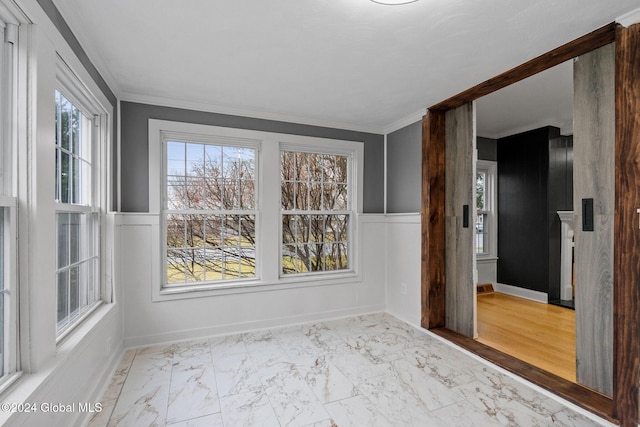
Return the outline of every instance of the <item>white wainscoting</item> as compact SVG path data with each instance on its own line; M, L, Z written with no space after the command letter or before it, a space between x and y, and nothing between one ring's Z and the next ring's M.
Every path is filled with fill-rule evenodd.
M358 216L359 239L358 244L358 264L359 277L341 281L310 281L299 286L269 286L252 288L250 292L228 293L164 301L152 301L153 287L160 287L160 263L159 220L158 215L150 214L119 214L116 222L118 246L117 266L123 291L125 347L133 347L169 341L236 332L347 316L385 310L386 252L385 248L386 224L384 215L366 214Z
M421 216L418 212L411 214L388 214L386 228L386 308L389 313L419 328L421 321Z

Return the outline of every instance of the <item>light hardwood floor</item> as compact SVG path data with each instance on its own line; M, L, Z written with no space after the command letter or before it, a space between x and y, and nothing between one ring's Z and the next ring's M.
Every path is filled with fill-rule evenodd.
M478 327L478 341L575 383L576 379L575 358L575 311L553 305L541 303L500 293L478 295L477 323Z

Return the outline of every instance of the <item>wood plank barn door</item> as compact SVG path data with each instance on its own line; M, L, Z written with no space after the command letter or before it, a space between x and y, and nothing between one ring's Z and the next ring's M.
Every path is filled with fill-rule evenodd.
M578 382L611 397L613 386L613 237L615 196L615 51L613 43L593 51L579 56L574 63L574 201L575 273L576 343L576 377Z
M474 279L475 261L475 156L476 148L474 103L468 103L460 107L447 111L445 115L445 161L446 165L445 186L445 263L446 291L445 301L446 305L446 327L469 337L475 337L476 305L476 284Z

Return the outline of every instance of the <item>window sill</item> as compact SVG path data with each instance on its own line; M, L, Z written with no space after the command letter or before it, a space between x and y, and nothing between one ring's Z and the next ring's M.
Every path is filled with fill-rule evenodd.
M91 342L90 338L95 330L108 318L117 314L116 305L112 304L102 304L94 311L93 315L72 331L58 347L55 355L35 372L29 374L21 372L15 374L0 386L0 398L3 402L22 403L33 401L33 396L48 385L58 370L64 366L76 352L80 351ZM0 425L4 425L16 413L6 412L0 412Z
M499 258L497 256L487 255L482 256L478 255L476 257L476 261L479 262L484 262L497 261Z
M153 302L158 302L185 299L238 294L286 290L320 286L339 285L357 283L362 281L361 275L353 271L336 273L324 275L310 275L281 278L274 280L261 280L237 282L220 284L210 284L198 286L168 287L163 288L160 292L154 295Z

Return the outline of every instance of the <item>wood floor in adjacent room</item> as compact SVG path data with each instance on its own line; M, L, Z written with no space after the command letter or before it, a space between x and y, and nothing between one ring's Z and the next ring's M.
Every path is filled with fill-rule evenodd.
M575 369L575 311L567 308L541 303L496 292L492 294L479 294L477 315L478 341L575 383L576 378Z

